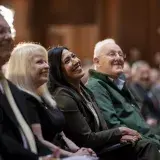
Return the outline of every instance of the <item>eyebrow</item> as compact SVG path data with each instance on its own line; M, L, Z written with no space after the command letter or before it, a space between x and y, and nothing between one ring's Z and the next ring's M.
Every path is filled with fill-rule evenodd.
M63 59L61 60L64 61L70 58L70 56L68 56Z
M71 54L66 56L64 59L61 60L64 60L71 57L74 53L72 51Z

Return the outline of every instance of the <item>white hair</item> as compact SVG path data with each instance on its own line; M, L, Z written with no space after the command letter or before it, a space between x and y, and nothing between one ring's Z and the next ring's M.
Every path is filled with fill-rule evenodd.
M106 39L102 41L100 41L95 45L94 50L94 58L100 55L101 50L104 45L112 43L113 44L114 43L115 45L115 40L113 39L107 38L109 39Z
M13 24L14 18L14 11L8 8L3 6L4 5L0 5L0 15L5 19L9 26L11 30L12 39L13 38L14 38L16 34L16 31Z

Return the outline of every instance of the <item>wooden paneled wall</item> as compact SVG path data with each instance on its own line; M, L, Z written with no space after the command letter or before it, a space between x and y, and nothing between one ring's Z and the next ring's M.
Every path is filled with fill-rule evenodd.
M55 44L66 45L73 50L79 54L80 58L84 59L87 58L92 58L93 51L94 45L97 41L104 39L108 37L113 38L119 43L125 53L128 53L131 48L134 47L138 48L142 53L142 58L146 59L147 61L152 62L153 55L156 51L160 51L160 17L159 19L160 11L160 0L86 0L78 1L74 0L7 0L6 3L11 3L16 12L15 24L17 31L16 43L23 40L32 40L40 42L47 47Z
M122 48L126 54L128 54L130 49L134 47L140 50L142 54L142 59L144 59L151 63L153 62L153 56L155 52L160 51L160 19L158 15L160 15L160 1L156 0L140 0L142 1L136 0L102 0L101 3L102 3L100 11L103 17L99 23L100 29L100 38L111 37L115 38L115 39Z

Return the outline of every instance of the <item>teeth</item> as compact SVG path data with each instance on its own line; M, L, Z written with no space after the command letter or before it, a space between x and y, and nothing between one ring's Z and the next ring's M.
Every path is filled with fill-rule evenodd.
M80 65L75 68L73 69L76 70L80 67L80 66Z

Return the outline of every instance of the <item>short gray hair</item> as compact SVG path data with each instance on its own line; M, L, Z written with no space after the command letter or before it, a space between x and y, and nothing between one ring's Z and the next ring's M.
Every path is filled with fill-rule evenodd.
M3 6L4 5L0 5L0 15L5 19L9 26L11 30L12 39L13 38L14 38L16 34L16 32L13 24L14 18L14 11L8 8Z
M139 60L133 63L131 68L132 74L135 74L139 68L145 65L145 66L149 66L150 68L149 64L145 61L143 60Z
M115 45L115 40L110 38L103 40L98 42L95 46L94 51L94 58L98 56L99 56L99 55L101 51L101 49L104 45L112 43L113 44L114 43Z

